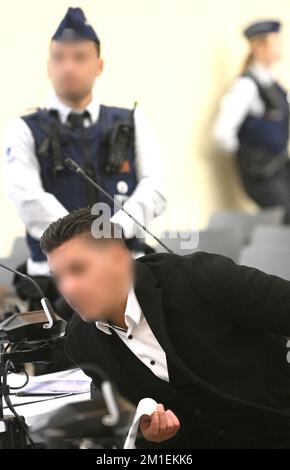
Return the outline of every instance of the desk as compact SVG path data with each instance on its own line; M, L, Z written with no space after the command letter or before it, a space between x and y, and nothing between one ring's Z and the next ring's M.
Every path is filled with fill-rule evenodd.
M28 426L41 425L45 425L52 414L58 409L67 404L90 399L90 385L91 379L78 369L74 369L70 371L64 371L51 374L47 374L37 377L40 382L44 383L49 380L73 381L78 380L86 380L88 385L87 392L79 394L70 394L58 396L45 396L21 397L14 395L11 396L12 403L16 408L17 413L25 418L25 420ZM9 376L9 386L19 386L23 381L23 376ZM4 402L4 416L11 416L12 414L10 410L6 408L6 404ZM0 421L0 433L5 431L5 424Z

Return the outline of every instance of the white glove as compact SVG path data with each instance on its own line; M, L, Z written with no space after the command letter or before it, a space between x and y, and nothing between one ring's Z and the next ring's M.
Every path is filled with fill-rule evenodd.
M123 231L125 238L133 238L135 234L135 224L133 220L123 211L119 209L110 220L111 222L120 226L123 230Z
M123 230L125 238L132 238L135 236L139 238L145 238L146 235L139 225L135 223L133 219L128 216L124 211L120 209L114 215L110 220L113 223L117 224L121 226ZM129 202L124 204L124 208L139 222L146 227L146 214L144 206L141 203Z

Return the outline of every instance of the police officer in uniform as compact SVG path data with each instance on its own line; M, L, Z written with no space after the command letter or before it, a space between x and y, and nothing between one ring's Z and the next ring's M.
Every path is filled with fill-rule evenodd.
M92 91L95 80L102 72L103 64L100 54L100 41L94 30L88 23L81 8L69 8L51 41L48 71L55 93L51 98L46 109L42 109L17 119L10 124L6 137L5 162L8 193L26 227L27 239L31 254L24 268L30 276L36 276L44 289L53 297L54 291L49 275L48 265L39 245L41 235L51 222L78 208L92 205L97 202L112 204L103 195L90 187L80 178L65 167L64 159L69 157L76 161L85 171L142 223L147 224L156 216L164 211L166 204L163 186L163 174L158 146L142 114L136 110L101 105ZM135 258L145 253L146 246L137 225L123 212L116 209L111 221L122 227L127 244ZM22 281L18 280L19 294L23 295Z
M286 214L285 222L290 223L290 168L287 148L289 136L289 105L287 93L274 79L271 72L272 65L281 57L280 21L265 21L252 24L243 32L249 43L250 50L241 75L222 99L216 123L214 129L214 137L221 150L237 154L237 164L242 182L248 195L262 208L274 206L284 206Z

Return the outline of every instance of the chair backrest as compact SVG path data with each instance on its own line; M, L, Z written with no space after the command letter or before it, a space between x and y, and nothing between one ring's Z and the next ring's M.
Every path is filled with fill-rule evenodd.
M196 248L198 244L199 236L199 232L183 231L165 231L167 232L162 232L160 238L163 243L176 254L183 255L189 254L193 252ZM167 252L165 248L158 244L154 247L158 253Z
M219 254L229 257L235 261L237 261L242 247L243 241L240 231L233 227L222 229L203 230L199 232L164 232L160 235L162 240L175 254L184 255L198 251L202 251ZM156 247L157 252L165 252L166 250L160 246Z
M4 286L9 292L14 292L14 291L12 283L14 275L9 271L5 269L0 267L0 285ZM18 265L18 259L6 258L0 258L0 263L1 263L15 269Z
M251 245L242 249L241 255L239 259L239 264L257 268L269 274L276 275L290 281L290 248L286 247L277 247L264 245L264 246Z
M16 269L21 263L25 262L29 255L29 251L24 237L18 237L14 240L11 251L8 257L0 259L0 263L7 265L9 267ZM12 283L14 275L8 271L0 267L0 284L6 287L10 292L14 292Z
M235 227L239 229L246 244L251 237L253 231L255 227L262 224L266 224L279 225L283 223L284 218L285 214L285 210L280 207L274 207L276 208L266 209L253 214L245 212L233 211L227 211L214 213L210 218L208 227L218 229L216 228Z
M290 226L268 225L262 225L255 228L252 234L251 240L251 244L258 245L273 245L278 247L281 246L285 247L286 246L290 246Z
M11 251L10 256L11 257L15 259L18 258L20 262L20 263L26 260L29 256L29 251L25 237L18 237L14 240Z

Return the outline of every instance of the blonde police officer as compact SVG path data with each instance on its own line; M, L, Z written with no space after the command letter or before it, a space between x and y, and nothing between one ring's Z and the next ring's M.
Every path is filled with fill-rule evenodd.
M222 99L214 129L214 138L220 148L226 152L237 154L237 163L242 182L248 195L262 208L274 206L284 206L286 214L285 222L290 223L290 171L288 153L287 149L289 136L289 105L287 92L277 83L272 74L272 67L281 57L280 21L260 21L249 26L244 32L249 44L249 53L242 73Z

